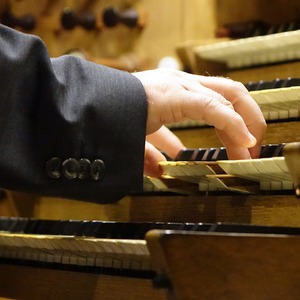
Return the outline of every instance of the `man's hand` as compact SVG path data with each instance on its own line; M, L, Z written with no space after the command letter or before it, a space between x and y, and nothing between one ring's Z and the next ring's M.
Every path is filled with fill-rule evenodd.
M258 157L260 152L260 146L266 130L266 123L260 109L247 90L242 84L226 78L195 75L171 69L158 69L154 70L139 72L132 74L140 79L144 87L148 101L148 108L147 131L148 136L147 141L164 151L173 158L179 150L185 148L177 138L162 125L179 122L186 119L199 120L203 120L207 123L215 127L218 137L226 148L229 159L245 159ZM145 172L149 174L150 166L157 165L158 161L164 159L151 146L147 145L145 157ZM161 172L157 166L152 173L159 176Z

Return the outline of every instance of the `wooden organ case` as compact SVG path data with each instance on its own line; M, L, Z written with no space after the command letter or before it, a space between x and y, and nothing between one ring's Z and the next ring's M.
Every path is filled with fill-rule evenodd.
M171 127L191 152L179 155L179 162L169 162L164 166L165 176L161 180L145 178L145 193L129 195L117 203L103 206L79 201L33 196L10 191L2 191L0 206L0 297L12 299L249 299L297 299L299 294L300 203L295 191L300 182L300 122L300 51L300 4L290 0L288 8L284 0L268 1L251 0L242 2L231 0L194 0L188 4L182 0L166 1L164 5L160 1L130 1L122 6L123 1L98 1L78 1L76 7L82 16L85 4L104 10L110 3L125 10L132 5L141 5L151 13L163 14L171 9L181 14L183 27L178 37L170 33L171 46L175 49L185 68L194 73L227 76L245 83L262 108L268 123L267 135L263 143L265 156L253 162L236 162L232 165L218 156L217 160L193 159L201 150L221 151L221 145L212 128L204 124L187 122ZM155 60L144 59L142 48L148 43L141 39L139 47L133 48L133 40L129 39L126 45L120 45L118 39L132 30L135 39L146 21L142 17L138 27L111 31L116 40L97 52L96 46L89 41L94 33L88 32L83 47L89 50L89 57L95 61L130 71L131 63L118 58L134 49L136 55L134 68L146 69L157 66ZM44 35L45 40L54 56L73 50L70 35L54 26L55 22L45 13L45 17L33 31L43 37L43 26L52 32L52 37ZM74 26L73 41L78 42L89 26L101 31L104 25L77 19L64 26ZM47 7L47 0L40 8L67 13L63 8L75 2L55 0ZM191 35L196 25L200 26L204 8L211 19L207 20L210 30L198 28L201 34ZM18 15L18 7L28 1L10 1L12 13ZM262 37L256 34L246 36L245 29L267 30ZM163 50L151 48L153 58L164 56ZM216 180L227 188L205 187ZM155 30L153 36L158 42L165 37ZM103 35L97 34L100 44L108 34L104 29ZM237 27L241 29L238 36L229 36ZM216 166L225 168L221 174L214 172ZM59 41L66 39L66 43L51 43L55 36ZM192 14L193 7L200 10L188 18L186 14ZM222 35L222 40L213 38L216 32ZM212 173L201 173L207 166ZM149 20L147 36L153 25ZM273 159L273 150L281 148ZM20 30L32 31L29 26ZM253 175L249 170L260 170ZM240 169L248 171L240 175ZM200 173L195 175L193 167ZM284 171L276 172L282 167ZM22 27L19 20L17 26Z

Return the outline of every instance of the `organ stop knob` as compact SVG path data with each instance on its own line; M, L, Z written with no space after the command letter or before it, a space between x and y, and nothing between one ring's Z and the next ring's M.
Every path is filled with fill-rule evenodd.
M131 28L136 27L138 23L138 14L135 9L130 8L126 10L122 11L116 8L112 7L107 7L104 11L102 16L103 22L107 27L113 27L121 23Z
M62 13L61 18L61 23L64 28L69 30L73 29L78 25L86 29L87 30L91 30L95 28L96 26L96 19L95 15L89 12L81 13L75 13L72 9L68 8L65 8Z
M1 23L5 25L13 28L18 27L24 30L29 31L33 30L34 29L36 24L34 16L30 14L26 14L22 16L18 17L14 16L11 12L7 11L2 13L0 19L1 19Z

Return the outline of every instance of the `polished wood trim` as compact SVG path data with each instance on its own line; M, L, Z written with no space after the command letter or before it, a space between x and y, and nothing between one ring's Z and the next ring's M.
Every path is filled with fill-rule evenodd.
M74 272L62 270L48 269L44 268L4 264L0 264L0 296L13 299L44 299L77 300L87 299L128 300L145 299L154 300L152 299L162 300L166 298L163 292L153 289L151 279L134 278L96 274L80 272Z

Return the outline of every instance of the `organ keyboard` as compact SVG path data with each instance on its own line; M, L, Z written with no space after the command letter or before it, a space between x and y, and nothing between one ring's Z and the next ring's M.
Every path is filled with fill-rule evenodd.
M245 83L245 87L249 90L250 94L259 106L267 122L268 121L291 120L300 118L300 78L288 78L282 79L278 78L273 80L263 80L256 82L249 82ZM172 128L179 128L201 126L206 124L202 121L186 120L169 126Z
M296 156L294 163L297 165L297 161L300 157L300 143L291 143L287 144L277 144L263 145L261 151L260 158L247 160L227 160L226 148L211 148L189 149L182 150L178 155L175 161L169 161L161 162L160 164L164 171L163 178L167 180L163 181L168 185L168 180L177 179L198 184L199 191L228 191L244 193L252 193L260 191L292 191L296 185L297 194L299 193L299 175L292 175L292 173L299 174L300 170L295 172L288 169L295 167L286 164L286 159L284 155L286 149L292 148ZM259 183L259 189L255 191L252 184L249 190L249 182L243 185L237 182L240 178L250 181ZM162 187L168 188L156 179L151 181L158 189ZM191 187L187 185L187 190Z
M54 267L59 265L68 268L79 268L84 267L91 272L103 272L115 274L137 274L152 278L155 274L145 238L146 234L154 230L194 232L219 233L262 234L294 235L300 236L300 228L294 227L249 225L245 224L201 223L149 222L114 222L67 220L47 220L24 218L10 218L0 217L0 257L2 262L17 261L27 264L38 263Z
M195 47L194 51L197 56L204 60L212 61L225 64L230 69L247 67L273 63L284 62L299 59L300 57L299 44L300 30L293 30L293 31L270 34L269 35L252 37L222 42L201 46Z

